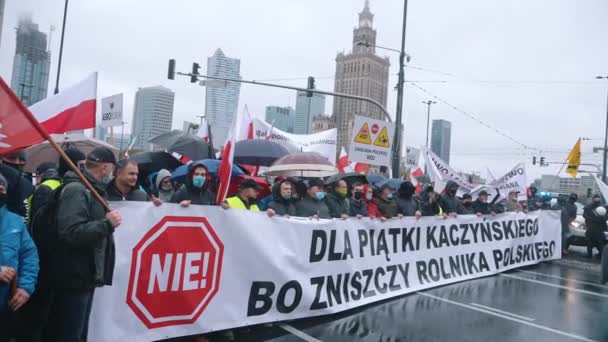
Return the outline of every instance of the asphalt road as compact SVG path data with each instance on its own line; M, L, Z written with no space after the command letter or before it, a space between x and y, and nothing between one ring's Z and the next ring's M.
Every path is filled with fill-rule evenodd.
M551 342L570 341L608 341L608 286L598 285L598 273L569 267L553 262L525 268L490 277L467 281L411 294L377 304L335 315L289 322L268 327L261 327L238 333L235 341L261 341L284 342L311 341L336 342L389 342L412 341L422 342L441 341L484 341L499 342L516 341Z

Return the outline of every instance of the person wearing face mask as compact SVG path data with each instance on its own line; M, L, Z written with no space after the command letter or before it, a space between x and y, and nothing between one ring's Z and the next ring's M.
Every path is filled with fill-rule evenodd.
M562 232L562 244L563 252L567 254L568 249L571 242L570 224L576 220L577 214L577 208L575 203L578 201L578 195L575 193L571 193L568 198L566 202L562 206L561 216Z
M241 209L253 211L260 211L260 210L256 203L259 192L261 188L254 180L250 179L245 179L240 183L238 193L236 196L230 197L228 198L221 204L222 208L227 209L232 208L237 209Z
M464 214L468 215L477 214L474 210L474 203L471 194L466 193L462 197L462 205L465 212ZM480 195L481 197L481 191L478 196L478 200Z
M483 190L478 193L477 199L472 203L472 213L479 216L486 215L495 215L496 212L491 203L488 202L488 197L489 195L487 191Z
M8 198L7 209L21 216L26 217L27 213L27 208L24 201L35 191L35 188L31 181L25 178L17 165L22 158L15 155L22 155L22 153L15 153L17 154L4 155L0 161L0 173L7 181L7 191L11 194Z
M170 203L178 203L183 207L187 207L193 204L198 205L217 205L216 194L209 190L210 182L210 175L206 166L201 163L193 163L189 165L187 177L184 185L178 190L174 194L171 199Z
M419 209L419 205L418 201L414 198L415 190L415 186L409 181L404 181L400 186L398 192L398 196L396 197L396 201L400 214L404 216L413 216L420 217L421 213Z
M39 270L39 261L36 247L26 228L23 218L8 210L6 206L8 195L7 190L8 184L5 178L0 174L0 302L0 339L8 340L9 334L12 335L11 329L15 329L15 323L11 320L12 312L21 313L19 311L32 295L35 289ZM11 294L11 286L12 282L16 282L16 291Z
M82 341L87 334L88 324L95 288L112 284L115 258L115 250L113 234L123 220L117 210L106 211L105 206L92 196L75 172L69 171L65 174L63 187L59 196L56 217L56 246L48 264L47 285L52 296L45 339L49 341ZM99 147L88 154L86 160L86 169L82 171L84 176L102 198L107 199L106 186L111 182L117 158L109 148Z
M308 190L302 199L296 203L296 216L300 217L319 218L331 218L328 207L325 200L326 194L323 190L324 188L324 182L320 179L314 179L309 181Z
M23 173L24 168L27 160L27 154L25 150L21 150L21 151L7 155L2 158L3 163L21 173Z
M268 207L267 212L269 216L277 215L284 216L296 216L296 210L292 196L293 196L293 184L290 180L284 179L279 182L274 184L272 188L272 200L268 203Z
M333 218L340 218L345 219L349 217L349 202L347 198L348 194L348 186L345 180L339 180L331 184L331 191L327 194L327 198L326 202L331 216Z
M351 188L352 196L350 200L349 211L349 216L354 217L360 218L364 217L368 217L368 206L366 202L364 190L364 186L359 182L354 182Z
M380 192L377 198L376 204L380 213L384 218L389 219L399 215L399 209L396 202L394 198L394 194L395 190L390 184L385 184L380 187Z
M441 196L441 201L443 210L445 215L456 216L454 215L464 214L465 212L461 202L456 196L459 187L457 183L453 181L449 181L446 185L445 191L443 196Z
M434 191L434 187L431 185L427 185L420 195L420 209L423 216L444 216L444 211L440 202L440 196Z
M157 193L158 198L163 202L170 202L172 197L175 193L174 187L173 183L171 179L172 175L170 171L165 169L161 169L158 173L156 177L155 185L155 189Z
M379 211L376 204L376 200L374 197L374 188L373 186L369 184L365 184L363 187L364 200L363 200L367 207L368 217L372 218L380 218L383 216L382 215Z

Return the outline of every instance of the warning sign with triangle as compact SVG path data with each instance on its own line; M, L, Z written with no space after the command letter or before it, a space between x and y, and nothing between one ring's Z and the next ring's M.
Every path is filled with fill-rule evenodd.
M388 134L387 129L386 127L383 127L380 132L376 138L373 145L381 147L388 148L390 147L390 142Z
M354 140L355 142L365 144L370 144L372 143L368 124L366 122L359 131Z

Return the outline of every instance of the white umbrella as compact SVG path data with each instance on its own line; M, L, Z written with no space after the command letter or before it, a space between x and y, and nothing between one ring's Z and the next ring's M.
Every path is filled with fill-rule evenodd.
M111 145L103 141L88 137L83 134L77 133L73 133L69 134L51 134L52 139L65 150L69 148L77 148L86 155L94 149L98 147L105 147L111 149L117 158L118 156L118 149ZM37 166L44 162L59 162L59 156L49 142L44 142L26 149L27 159L24 170L28 172L35 172Z
M276 176L299 177L318 177L320 178L330 176L339 172L325 157L315 152L301 152L299 153L291 154L278 159L268 170L264 172L264 175Z

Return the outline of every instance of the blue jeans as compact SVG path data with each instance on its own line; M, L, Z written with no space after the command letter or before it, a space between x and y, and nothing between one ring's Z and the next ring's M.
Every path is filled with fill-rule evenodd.
M85 342L87 337L89 320L94 293L94 289L77 290L69 289L59 289L53 290L54 296L50 315L48 341L67 342Z

